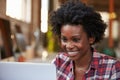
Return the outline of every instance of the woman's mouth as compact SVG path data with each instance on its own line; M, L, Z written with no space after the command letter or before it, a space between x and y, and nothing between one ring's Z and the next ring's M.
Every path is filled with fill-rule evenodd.
M75 52L67 52L69 56L74 56L78 54L80 52L77 51Z

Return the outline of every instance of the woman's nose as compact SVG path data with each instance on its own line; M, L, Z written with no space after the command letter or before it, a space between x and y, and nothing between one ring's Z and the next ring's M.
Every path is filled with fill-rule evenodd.
M68 49L72 49L74 46L72 42L71 41L66 43L66 48Z

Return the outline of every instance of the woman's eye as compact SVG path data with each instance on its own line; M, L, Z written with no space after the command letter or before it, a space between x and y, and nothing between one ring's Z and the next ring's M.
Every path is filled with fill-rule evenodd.
M67 42L67 39L65 38L61 38L61 41L66 42Z
M73 42L79 42L80 40L81 39L75 38L74 37Z

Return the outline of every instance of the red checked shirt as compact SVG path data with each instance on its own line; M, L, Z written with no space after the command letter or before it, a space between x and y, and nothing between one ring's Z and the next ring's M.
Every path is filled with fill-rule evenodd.
M107 56L103 54L101 54L97 52L93 52L93 58L90 66L88 70L84 75L83 80L120 80L120 62L116 60L109 56ZM53 62L56 66L57 70L57 80L74 80L74 74L73 61L69 59L70 58L66 55L68 54L63 53L60 53L60 55L59 53L53 61Z

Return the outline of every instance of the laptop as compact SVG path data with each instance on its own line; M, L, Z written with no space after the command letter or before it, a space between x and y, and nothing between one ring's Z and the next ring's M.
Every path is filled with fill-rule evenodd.
M0 62L0 80L56 80L56 69L54 64L48 63L38 63L22 62Z

